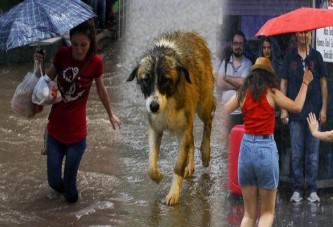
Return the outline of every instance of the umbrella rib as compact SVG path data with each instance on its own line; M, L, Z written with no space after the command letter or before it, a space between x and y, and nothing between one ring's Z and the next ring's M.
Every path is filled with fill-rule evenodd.
M62 35L64 34L59 34L54 32L54 31L58 31L58 27L54 24L50 15L46 9L38 2L37 4L39 5L41 9L44 13L44 14L47 18L49 23L52 25L52 33L54 33L58 35ZM51 29L49 29L50 30L51 32ZM50 36L49 38L51 38Z
M57 36L63 35L63 34L79 24L95 16L91 8L83 2L78 2L71 0L25 0L0 16L0 49L4 49L6 50L26 45Z
M319 28L333 26L333 11L328 9L322 9L303 7L292 11L273 18L267 21L259 30L255 36L260 36L264 35L266 36L270 36L295 32L299 32L318 29Z

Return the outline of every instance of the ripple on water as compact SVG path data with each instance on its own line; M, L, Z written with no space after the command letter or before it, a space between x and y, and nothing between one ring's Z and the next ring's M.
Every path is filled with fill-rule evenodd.
M126 177L128 183L138 183L144 181L144 179L140 177L137 177L130 176Z
M39 220L43 220L41 218L34 214L28 213L30 214L25 214L22 212L17 211L13 210L8 211L10 212L1 213L0 216L0 225L3 226L11 226L14 224L21 225L19 224L28 223L35 223Z
M136 205L141 206L148 206L148 202L144 200L139 200L135 202Z
M113 198L114 201L127 202L128 202L132 201L134 197L131 195L124 192L120 192L119 194L120 194L117 198Z
M120 185L121 185L121 180L115 176L109 175L93 172L86 172L80 171L79 175L79 179L78 186L84 191L85 191L90 189L100 191L104 191L104 192L112 189Z
M90 206L82 209L76 212L74 212L75 217L78 219L80 219L82 216L89 215L96 212L96 211L110 209L114 209L114 203L109 201L98 201Z
M131 172L138 172L143 170L146 169L146 165L144 164L146 163L145 160L143 165L143 162L142 164L143 160L139 160L136 158L134 158L130 157L132 158L126 157L128 158L121 158L123 164L131 170L133 171Z
M139 152L136 154L140 154L140 155L144 154L148 154L148 145L147 143L142 141L143 140L126 140L126 145L128 145L129 146L131 151L135 152Z

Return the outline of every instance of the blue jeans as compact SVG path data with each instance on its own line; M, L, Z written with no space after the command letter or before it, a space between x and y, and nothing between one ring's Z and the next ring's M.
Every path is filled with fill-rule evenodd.
M307 189L308 193L315 192L317 191L316 183L318 171L319 149L319 144L320 142L317 138L313 137L308 126L307 121L298 121L290 120L289 123L290 134L291 150L291 178L293 186L293 191L296 191L302 193L304 189L305 181L307 185Z
M50 187L56 191L64 194L66 200L71 203L77 202L78 198L78 193L76 183L77 175L80 162L83 154L86 148L86 140L85 138L79 142L74 144L65 144L58 141L49 135L47 139L47 168L48 182ZM62 176L62 168L63 160L66 155L63 177Z
M245 133L242 140L240 148L240 152L238 162L238 179L240 187L251 186L256 186L260 188L271 189L275 189L278 187L279 177L279 166L278 162L279 158L278 152L273 134L266 137L247 134Z

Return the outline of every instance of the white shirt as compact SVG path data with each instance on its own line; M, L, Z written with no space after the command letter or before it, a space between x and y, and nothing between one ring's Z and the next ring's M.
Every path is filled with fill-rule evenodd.
M245 78L249 75L251 68L252 64L250 60L243 55L240 62L239 66L235 68L233 62L233 58L231 55L229 63L227 65L227 69L225 72L225 58L222 63L219 71L218 74L219 77L224 77L227 75L233 77L240 77ZM231 97L237 93L237 90L225 90L227 91L223 91L221 101L222 104L224 104L231 99ZM232 114L240 114L242 110L238 109L231 113Z

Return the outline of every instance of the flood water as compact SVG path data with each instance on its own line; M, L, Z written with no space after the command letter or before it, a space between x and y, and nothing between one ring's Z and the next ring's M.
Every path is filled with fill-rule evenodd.
M177 153L177 144L175 135L166 133L163 138L160 155L159 165L164 175L162 182L158 185L151 181L147 174L148 160L147 123L144 112L144 99L135 82L125 82L136 61L149 45L153 38L161 32L182 29L198 30L206 39L214 55L215 50L217 19L219 6L218 1L175 1L157 1L141 0L131 2L127 37L120 41L111 43L102 53L105 65L105 83L110 95L113 111L121 118L123 123L120 130L113 130L103 107L96 94L95 85L91 91L87 109L88 127L88 144L78 173L78 185L81 199L75 204L68 204L48 188L46 174L46 157L40 154L43 143L43 135L50 107L46 107L42 113L31 119L26 119L16 116L11 110L10 101L16 87L23 78L27 71L31 70L33 63L5 66L0 68L0 193L0 226L181 226L239 226L243 215L243 205L241 197L231 195L227 189L227 152L221 148L220 128L220 109L218 105L213 125L211 162L208 168L202 167L199 149L203 123L197 120L194 127L195 145L195 172L193 177L184 181L179 205L171 207L164 205L164 199L171 185L173 169ZM290 192L289 185L279 188L276 210L275 226L333 226L332 213L333 193L329 190L318 191L323 202L314 206L305 202L295 206L289 203Z

